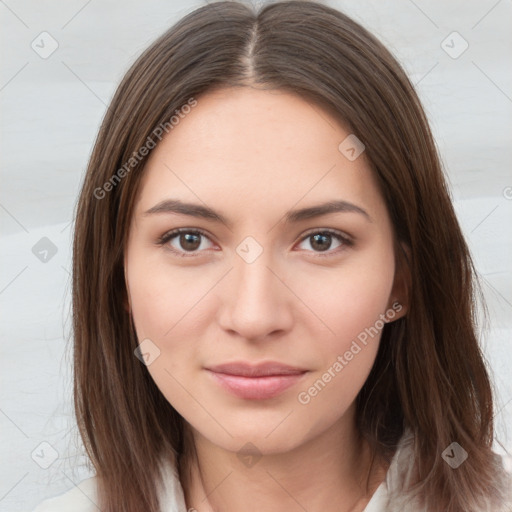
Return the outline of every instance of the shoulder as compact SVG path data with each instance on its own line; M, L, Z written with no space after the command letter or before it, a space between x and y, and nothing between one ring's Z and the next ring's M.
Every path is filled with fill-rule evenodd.
M497 512L512 512L512 474L509 467L507 467L507 463L510 459L504 455L500 457L503 471L502 475L501 486L502 492L503 508L498 510Z
M91 477L74 486L73 488L60 495L44 500L32 512L62 512L70 510L74 512L98 512L97 501L97 484L96 477Z
M64 493L54 497L45 500L38 505L32 512L99 512L97 493L97 477L94 476L83 481ZM187 510L185 502L183 489L180 482L177 470L174 464L167 459L162 459L161 469L163 473L162 485L159 490L162 509L169 512L183 512Z
M381 511L392 512L421 512L425 511L416 499L408 496L408 489L416 483L413 472L414 464L414 436L411 430L407 429L402 438L395 453L385 479L381 498L386 505L380 509L381 502L376 503L380 506L375 508L375 512ZM487 496L480 509L476 505L472 510L483 512L512 512L512 473L508 471L506 458L495 453L496 474L499 475L499 481L495 482L495 486L500 492L499 496L491 495ZM374 512L374 508L369 508L367 512Z

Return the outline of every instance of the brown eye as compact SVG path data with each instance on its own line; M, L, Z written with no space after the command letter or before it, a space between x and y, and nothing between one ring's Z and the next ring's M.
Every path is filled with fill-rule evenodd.
M321 231L311 232L302 239L301 243L309 242L309 246L311 247L313 252L320 253L328 253L324 255L330 255L336 252L335 249L342 247L342 248L351 246L354 243L348 237L333 231L328 230L326 231ZM333 243L333 239L337 241L339 244L332 248Z
M311 241L311 245L315 250L324 251L329 249L332 244L332 235L322 233L320 234L313 235L309 237Z
M179 246L187 251L193 251L199 248L201 241L201 236L203 236L199 234L189 233L178 234L178 242Z
M203 241L209 239L202 231L183 229L177 229L165 234L159 239L158 244L166 247L181 256L193 256L206 248Z

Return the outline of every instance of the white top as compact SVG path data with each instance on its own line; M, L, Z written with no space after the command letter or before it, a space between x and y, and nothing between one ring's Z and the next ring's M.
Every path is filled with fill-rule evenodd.
M400 498L390 501L390 490L407 487L407 482L410 476L413 465L412 450L413 433L406 431L393 457L385 478L376 490L363 512L423 512L417 504L411 503L399 503ZM83 481L75 487L61 495L44 501L32 512L98 512L96 493L96 478L94 476ZM164 467L164 478L165 486L162 490L161 499L162 507L160 512L187 512L183 490L175 467L168 464ZM494 508L492 512L512 512L512 475L510 481L511 496L509 502L499 509Z

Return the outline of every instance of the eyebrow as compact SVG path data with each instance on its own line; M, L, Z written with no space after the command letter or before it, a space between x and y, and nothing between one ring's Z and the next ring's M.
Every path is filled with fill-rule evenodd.
M321 204L301 209L293 210L288 211L284 216L284 220L286 224L295 223L333 213L357 213L363 215L368 222L373 222L373 220L366 210L352 203L342 200L333 200ZM225 216L206 206L197 204L184 202L176 199L167 199L162 201L143 213L144 216L155 214L178 214L201 218L225 224L229 227L231 224Z

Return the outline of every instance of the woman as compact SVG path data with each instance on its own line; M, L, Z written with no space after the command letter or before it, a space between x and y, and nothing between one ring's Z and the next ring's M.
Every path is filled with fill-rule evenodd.
M475 271L449 196L432 136L416 93L398 62L371 34L344 14L316 2L290 1L265 6L257 15L239 2L212 3L189 14L151 45L128 71L111 102L93 150L77 208L73 272L75 408L82 439L97 474L81 487L42 504L36 511L76 510L131 511L295 510L351 512L404 511L511 511L510 478L493 450L493 402L489 378L477 340L474 318Z

